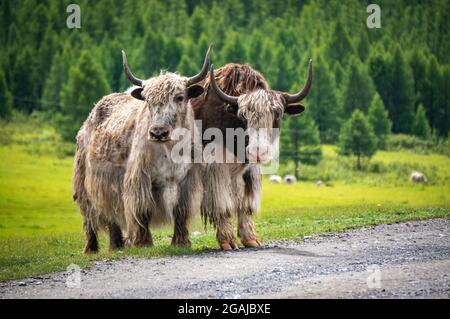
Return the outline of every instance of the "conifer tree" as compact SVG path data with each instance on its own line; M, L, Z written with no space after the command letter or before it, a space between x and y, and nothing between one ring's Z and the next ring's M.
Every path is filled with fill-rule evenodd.
M251 40L250 44L248 48L247 57L248 62L257 70L261 70L261 52L263 49L264 36L262 34L259 30L255 30L252 34L251 36Z
M409 59L409 63L411 68L414 79L415 103L416 108L420 104L424 104L424 95L426 87L427 65L427 61L424 54L422 50L413 50L411 54Z
M11 93L8 88L7 86L6 79L4 72L0 68L0 118L7 118L11 115L13 106L13 99Z
M18 51L11 73L11 90L14 97L14 104L17 109L30 113L37 106L38 96L37 76L38 76L36 67L36 57L31 47L27 46Z
M386 110L383 102L378 94L375 94L372 102L370 108L369 106L368 115L369 122L373 129L378 141L378 148L385 149L387 138L391 131L392 123L389 117L387 110Z
M450 130L450 66L447 65L442 68L442 77L440 93L440 100L441 102L439 118L437 122L437 126L438 134L442 137L447 138Z
M299 178L299 167L300 163L310 165L317 165L322 158L322 151L320 145L320 138L319 131L310 113L307 113L298 117L291 117L283 119L283 127L281 130L281 159L286 162L292 160L295 166L295 175L298 180Z
M339 134L340 115L341 113L339 106L334 80L331 75L327 63L318 55L314 60L314 85L305 102L308 108L307 112L311 113L312 117L317 125L320 133L321 140L328 143L336 142ZM301 85L299 82L290 87L292 92L296 91Z
M423 105L419 105L415 114L412 128L412 132L414 135L424 139L429 139L431 135L431 130L429 125L428 122Z
M49 72L44 82L43 92L40 103L42 110L52 116L61 112L61 106L60 97L63 85L67 82L69 69L68 66L75 62L70 42L67 42L64 46L63 52L55 55Z
M392 65L392 59L389 53L386 52L382 44L378 44L372 51L369 57L369 73L372 78L375 87L387 109L390 110L390 107L392 99L392 91L390 85L392 81L392 71L391 73ZM392 121L392 114L390 114L391 118Z
M441 71L438 64L437 59L432 55L427 64L426 76L425 87L423 95L424 105L429 123L432 131L436 130L440 114L440 109L442 97L443 92L441 92L442 84L443 80Z
M355 50L351 41L346 31L343 23L339 19L335 24L331 32L331 38L328 44L327 49L327 58L330 63L339 62L342 66L346 66L349 61L350 57L355 54Z
M360 34L360 38L358 43L357 50L358 55L361 61L366 61L369 55L370 51L370 44L369 39L367 33L368 32L364 29Z
M103 96L111 91L106 78L106 76L101 66L94 61L88 51L83 51L77 63L70 69L67 82L63 87L61 93L62 115L57 121L59 130L62 136L67 140L72 140L96 102Z
M357 169L362 169L361 160L363 158L370 158L377 152L377 139L373 131L373 129L365 115L359 110L355 110L349 120L342 127L339 138L339 154L346 156L355 155L357 160L356 165Z
M386 105L393 121L393 131L397 133L410 133L412 121L414 116L414 102L415 98L413 76L411 70L402 53L400 47L397 46L394 53L392 63L390 89L392 93L392 99L389 104Z
M224 46L221 52L222 61L232 63L245 63L247 57L246 48L243 43L240 39L238 32L231 31L227 34Z
M356 57L352 57L350 61L350 69L348 78L343 96L343 102L344 114L348 117L352 114L354 110L359 109L366 112L371 103L375 93L375 89L371 79L365 67Z
M143 73L147 77L155 75L160 73L161 69L164 69L166 66L162 63L165 56L165 40L163 34L160 32L155 32L154 30L148 29L144 38L142 46L140 52L139 56L140 60L138 64Z

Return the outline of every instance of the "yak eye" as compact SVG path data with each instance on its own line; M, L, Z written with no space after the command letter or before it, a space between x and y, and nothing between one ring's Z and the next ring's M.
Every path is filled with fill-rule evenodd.
M184 100L184 96L180 95L175 97L176 102L183 102Z

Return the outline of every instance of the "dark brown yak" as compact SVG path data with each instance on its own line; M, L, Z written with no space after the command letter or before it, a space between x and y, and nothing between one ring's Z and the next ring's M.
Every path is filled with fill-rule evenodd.
M201 120L203 133L209 128L219 128L225 138L227 128L257 129L264 128L267 133L264 140L253 143L251 137L247 142L245 151L246 161L250 160L254 163L218 164L205 164L202 169L204 192L201 208L201 213L204 220L213 224L217 229L217 239L222 249L227 250L238 248L235 242L234 231L230 219L233 214L237 214L238 222L238 235L243 245L247 247L255 247L260 245L254 230L252 215L259 209L261 197L261 176L259 163L270 161L274 155L273 128L280 128L280 122L283 114L298 115L304 111L304 106L298 103L307 96L312 84L312 62L310 59L308 69L308 77L304 88L299 92L292 95L287 93L271 90L263 76L248 65L228 64L217 70L216 75L212 65L210 75L203 84L205 91L200 97L192 100L192 104L196 120ZM209 144L211 140L203 140L204 145Z
M197 84L207 76L210 57L209 49L201 71L198 75L188 78L173 73L163 72L158 76L145 80L138 79L130 72L124 52L123 57L124 69L128 78L135 86L130 93L117 93L106 96L96 104L77 135L77 148L75 157L73 183L73 197L81 211L86 238L85 253L98 251L97 231L101 228L109 228L111 249L122 247L125 239L132 246L152 245L152 238L148 226L174 221L175 225L173 241L174 245L189 245L187 222L196 202L201 200L194 195L199 193L201 183L197 183L190 163L174 163L170 155L175 142L171 138L171 131L176 128L192 129L194 118L189 99L201 95L204 89ZM186 190L187 194L183 194L181 190Z

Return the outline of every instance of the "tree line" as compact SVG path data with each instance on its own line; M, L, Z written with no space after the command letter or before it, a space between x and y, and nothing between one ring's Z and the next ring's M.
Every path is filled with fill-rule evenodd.
M120 0L77 1L81 9L81 29L68 29L66 8L72 1L30 0L0 0L0 40L4 45L0 55L0 116L6 118L15 110L41 114L53 122L65 139L72 140L94 103L105 94L126 89L130 85L123 75L120 51L124 48L137 77L150 77L165 69L187 75L197 72L209 43L214 45L213 62L218 67L229 62L248 63L263 73L273 89L296 92L303 84L309 57L314 61L314 77L313 88L305 103L307 110L299 119L285 119L285 126L299 133L283 136L287 152L298 154L299 149L308 148L312 154L319 143L342 143L341 132L351 118L367 117L380 148L388 133L414 134L423 138L448 136L450 117L450 35L449 30L450 0L378 0L381 11L381 29L369 29L366 25L368 1L350 0L289 0L285 1L235 0L220 1L216 0Z

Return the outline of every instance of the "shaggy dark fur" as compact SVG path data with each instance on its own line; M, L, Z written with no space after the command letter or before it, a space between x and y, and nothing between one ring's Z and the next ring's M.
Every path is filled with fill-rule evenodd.
M203 171L203 177L205 189L201 212L204 223L209 222L217 228L217 239L223 249L235 248L233 229L229 220L234 212L238 217L238 233L244 245L252 246L259 242L256 238L251 216L259 207L261 187L260 169L258 165L240 164L233 168L227 164L210 164ZM231 107L220 100L210 84L209 74L201 84L205 90L203 94L191 101L196 120L202 120L202 133L209 128L220 128L225 139L226 128L247 128L245 121L226 108ZM270 90L269 86L263 76L249 65L233 64L228 64L214 72L218 84L225 93L235 96L261 89ZM204 145L212 141L203 140Z
M221 101L211 86L209 74L201 84L204 88L204 93L197 98L190 100L194 111L195 120L202 120L202 135L207 128L217 128L221 130L224 137L226 137L225 132L226 128L247 128L246 123L240 118L227 110L230 106ZM253 69L250 65L229 63L215 71L216 80L221 89L226 93L233 96L238 96L242 94L251 92L258 89L270 90L269 85L263 76L257 71ZM204 145L210 143L210 140L203 140ZM227 146L226 140L223 141ZM236 144L234 148L236 151Z

